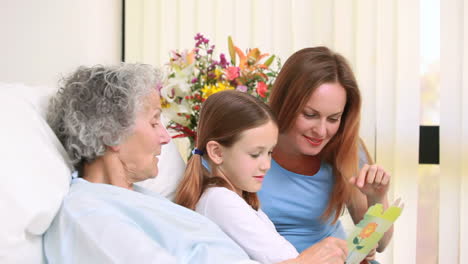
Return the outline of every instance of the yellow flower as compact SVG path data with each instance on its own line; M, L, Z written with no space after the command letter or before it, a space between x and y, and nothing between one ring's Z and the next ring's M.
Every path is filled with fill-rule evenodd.
M216 85L205 85L202 89L202 98L205 99L206 99L213 94L214 94L221 91L230 89L234 89L235 88L226 83L222 82L220 83L216 83Z
M371 222L365 227L364 227L359 235L359 237L363 238L363 239L368 237L373 233L374 233L378 225L376 224L378 223Z
M219 79L222 74L223 74L221 70L217 68L216 67L215 72L216 79Z
M234 89L234 87L225 82L220 82L222 83L217 83L218 87L219 87L220 91L225 90L230 90Z
M214 85L206 85L202 88L201 92L202 90L202 98L205 99L206 99L211 95L217 92L216 90L216 86Z
M163 109L168 108L170 107L170 103L163 97L160 98L161 104L161 106Z

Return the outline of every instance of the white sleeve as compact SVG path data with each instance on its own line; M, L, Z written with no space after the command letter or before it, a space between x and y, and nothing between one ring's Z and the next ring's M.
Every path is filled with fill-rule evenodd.
M219 187L214 187L206 190L198 204L196 210L213 221L229 236L238 244L242 247L251 258L262 263L277 263L289 259L294 258L298 256L298 251L285 238L278 234L273 224L263 212L259 211L258 213L252 208L237 194L225 188Z

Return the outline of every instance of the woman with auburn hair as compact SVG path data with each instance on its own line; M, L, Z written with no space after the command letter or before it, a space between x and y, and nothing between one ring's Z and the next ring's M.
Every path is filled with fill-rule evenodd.
M377 165L367 165L371 160L359 138L359 129L361 105L361 97L355 77L345 58L325 47L316 47L299 50L286 61L276 80L270 96L269 105L277 117L279 126L279 136L277 145L272 154L272 166L265 178L263 187L259 194L262 208L275 225L277 231L295 246L298 252L328 237L346 238L346 236L338 218L346 206L355 224L359 222L369 207L376 203L382 203L386 209L388 205L387 197L390 175ZM376 251L381 252L387 245L394 231L389 230L380 241ZM375 249L366 259L373 260Z
M264 176L270 167L272 150L276 144L278 136L278 128L276 119L267 105L249 94L231 90L217 93L210 96L204 103L201 110L199 124L197 130L196 147L189 161L182 181L179 186L176 196L176 203L196 211L212 220L229 236L254 260L264 263L344 263L347 253L347 246L344 240L333 238L326 239L299 254L293 245L277 233L273 224L259 207L259 203L256 193L261 187Z

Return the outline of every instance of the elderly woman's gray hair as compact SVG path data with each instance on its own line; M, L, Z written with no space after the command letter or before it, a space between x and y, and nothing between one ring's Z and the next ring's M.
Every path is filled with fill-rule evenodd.
M122 64L118 66L109 66L80 67L68 77L62 80L58 93L51 99L47 115L47 121L67 151L76 169L81 170L85 161L91 161L104 154L107 146L114 146L119 144L132 130L136 120L136 115L144 105L144 98L162 84L162 73L158 70L149 65L141 64Z

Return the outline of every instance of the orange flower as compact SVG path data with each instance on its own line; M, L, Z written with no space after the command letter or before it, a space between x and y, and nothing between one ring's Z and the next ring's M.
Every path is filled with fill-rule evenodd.
M378 223L371 222L373 223L369 223L366 227L364 227L359 235L359 237L364 238L362 239L367 238L373 233L374 233L378 225L376 224Z
M246 69L251 70L257 68L262 68L266 69L267 68L264 64L259 64L259 61L265 57L269 55L267 54L261 54L260 49L256 48L249 50L248 54L247 55L242 52L238 47L234 46L234 48L236 52L240 59L239 68L243 69L242 70Z

